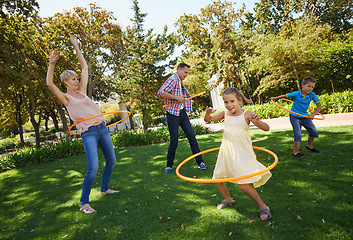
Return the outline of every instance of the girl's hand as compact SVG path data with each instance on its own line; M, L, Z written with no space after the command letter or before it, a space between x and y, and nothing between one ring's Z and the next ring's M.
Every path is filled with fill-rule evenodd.
M57 61L60 55L60 51L57 49L53 49L55 50L51 50L50 53L49 63L55 64Z
M260 118L257 113L251 112L250 116L249 117L251 121L258 120L260 120Z
M77 40L75 36L74 35L70 35L70 40L73 46L78 46Z
M217 109L212 108L207 106L206 108L206 112L209 114L214 113Z

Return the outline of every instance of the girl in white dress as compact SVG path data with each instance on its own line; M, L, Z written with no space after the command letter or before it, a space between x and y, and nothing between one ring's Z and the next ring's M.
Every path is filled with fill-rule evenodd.
M227 110L212 115L216 110L207 106L204 118L205 122L210 122L225 119L225 127L222 141L213 175L213 179L228 178L237 177L257 172L266 168L266 167L256 160L256 156L252 148L252 143L249 131L249 124L251 122L260 129L266 131L270 130L268 124L260 120L257 114L245 109L241 108L244 101L249 102L240 91L235 88L226 88L223 93L223 98L225 106ZM271 212L269 207L264 203L256 190L254 189L266 183L271 176L269 171L260 175L233 182L238 184L239 188L253 200L259 207L261 220L267 220L271 218ZM214 183L225 199L217 206L217 209L222 209L236 203L232 199L224 182L221 183ZM249 185L252 183L253 187Z

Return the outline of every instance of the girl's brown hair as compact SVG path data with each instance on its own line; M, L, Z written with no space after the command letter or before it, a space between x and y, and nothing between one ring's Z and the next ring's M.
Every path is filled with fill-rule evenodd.
M237 89L233 87L229 87L227 88L223 91L223 95L230 94L234 94L238 100L242 102L242 103L246 102L244 103L250 103L251 101L244 96L242 92Z

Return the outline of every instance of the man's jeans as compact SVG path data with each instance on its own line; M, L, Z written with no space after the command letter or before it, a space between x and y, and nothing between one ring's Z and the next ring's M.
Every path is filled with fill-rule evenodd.
M185 133L187 138L188 138L191 149L193 154L199 153L200 151L197 141L185 109L184 109L180 111L180 115L178 116L173 115L167 112L167 119L168 127L170 135L170 144L168 149L167 160L167 167L172 167L175 156L175 154L178 144L178 135L179 125ZM203 156L197 156L195 159L198 165L202 162L203 162L202 157Z

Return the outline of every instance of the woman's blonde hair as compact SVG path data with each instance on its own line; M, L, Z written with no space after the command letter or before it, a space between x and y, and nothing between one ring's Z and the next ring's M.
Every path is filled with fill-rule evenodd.
M229 87L227 88L223 91L223 95L230 94L234 94L238 100L242 102L242 103L246 102L244 103L250 103L251 101L244 96L242 92L237 89L233 87Z
M77 77L78 79L78 75L75 71L71 70L67 70L63 71L60 75L60 78L63 83L65 79L66 80L68 77L72 76L72 75Z

